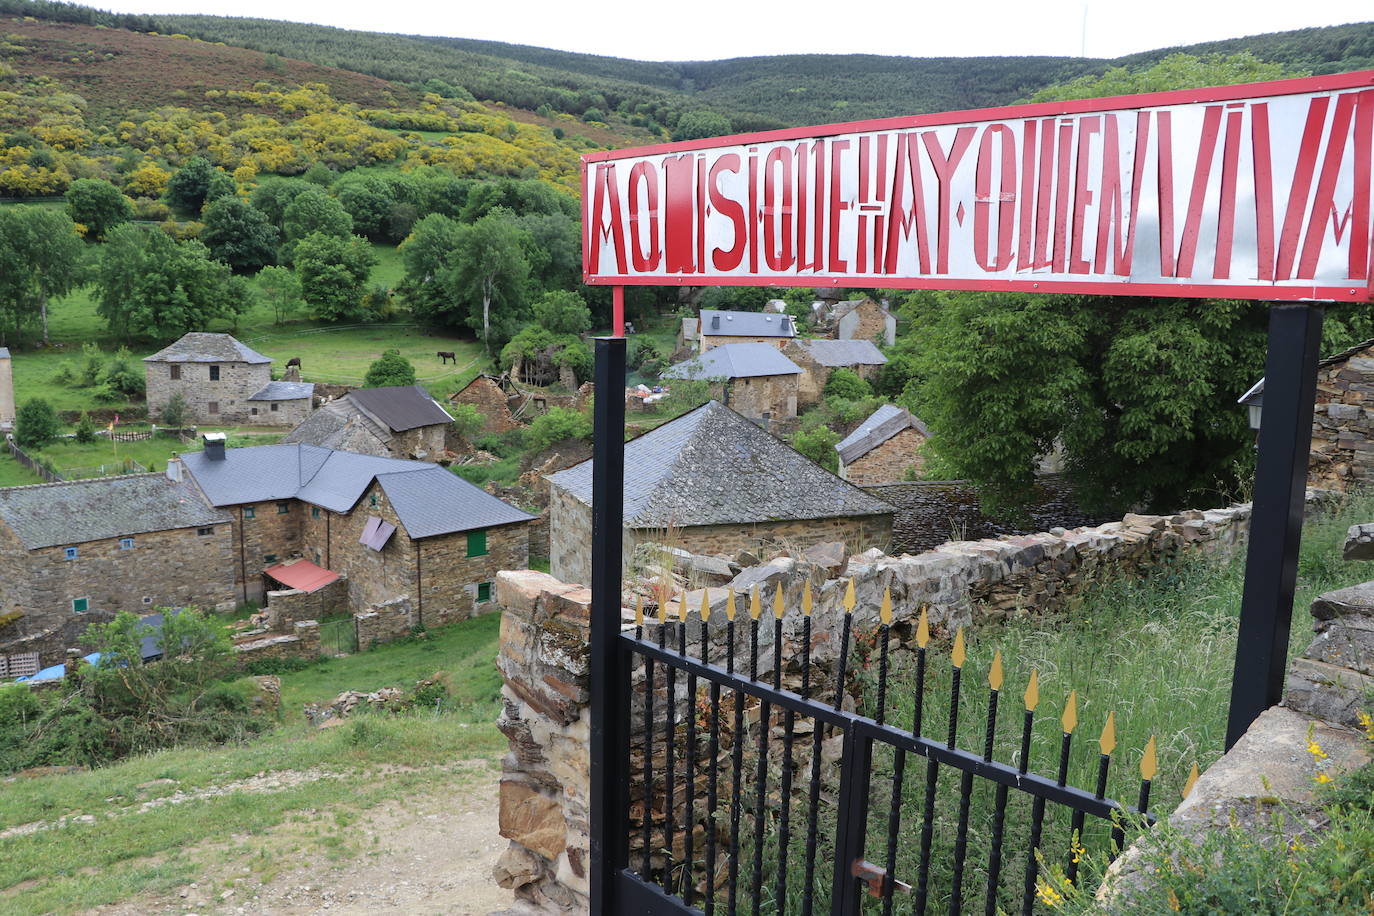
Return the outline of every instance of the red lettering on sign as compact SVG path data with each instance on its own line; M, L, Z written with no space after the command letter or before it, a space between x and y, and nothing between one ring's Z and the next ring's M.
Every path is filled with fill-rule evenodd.
M1175 276L1173 166L1172 145L1171 112L1161 111L1156 114L1159 128L1157 140L1157 195L1159 219L1159 252L1161 277Z
M699 156L696 165L696 205L694 214L697 228L696 245L696 256L700 265L700 272L706 272L706 226L709 213L707 182L708 174L705 156Z
M887 152L889 134L879 134L877 141L877 173L875 187L875 202L880 204L885 202L888 184L886 176ZM877 214L874 218L873 242L874 250L873 258L874 272L881 272L881 266L885 258L885 217Z
M951 209L951 185L954 173L973 138L976 128L967 126L958 128L949 153L945 154L941 148L936 131L927 131L922 134L922 139L934 170L938 187L937 220L937 256L936 273L943 274L948 272L948 262Z
M1234 110L1227 113L1226 133L1223 148L1223 162L1213 275L1215 279L1229 278L1234 235L1239 153L1243 112Z
M1092 135L1101 131L1101 119L1097 116L1080 118L1076 163L1072 238L1068 265L1070 273L1086 274L1090 272L1091 266L1082 256L1086 207L1092 203L1093 194L1088 188L1090 169L1090 144Z
M660 256L658 228L658 192L657 173L649 162L641 161L631 169L628 187L631 260L636 271L650 271L658 268ZM647 254L641 247L642 234L640 204L640 184L646 189L648 216L646 222L649 240Z
M673 273L691 273L697 270L693 229L694 201L696 185L695 174L695 157L692 153L679 156L666 158L663 162L666 189L665 266L667 271Z
M1099 196L1099 215L1094 272L1106 273L1109 250L1113 256L1112 269L1115 275L1130 276L1146 151L1150 132L1150 112L1137 112L1136 138L1132 172L1129 215L1124 212L1121 194L1120 142L1116 115L1109 115L1104 118L1104 143L1101 190ZM1127 219L1128 223L1123 233L1122 219Z
M836 140L831 143L830 160L829 208L828 217L829 223L827 269L833 272L845 272L848 268L848 263L840 258L839 248L841 219L840 215L843 210L849 209L850 204L842 200L842 180L841 153L851 145L848 140Z
M1257 237L1258 280L1271 282L1274 278L1275 252L1272 164L1268 103L1260 103L1250 106Z
M1054 134L1055 120L1047 119L1041 122L1041 138L1036 210L1035 256L1030 268L1037 269L1053 266L1049 256L1052 233L1052 215L1054 180L1054 161L1055 149Z
M1327 97L1316 97L1311 100L1307 119L1299 149L1299 153L1280 237L1276 271L1276 280L1289 280L1296 257L1304 207L1312 184L1326 115L1331 100Z
M815 174L814 195L814 223L813 266L818 271L823 270L823 261L822 257L824 233L824 226L826 219L824 186L825 188L825 140L817 140L813 147Z
M1055 179L1056 189L1054 222L1053 270L1057 273L1066 273L1069 209L1072 192L1070 177L1073 150L1072 145L1073 121L1066 121L1061 123L1058 129L1057 148L1057 170Z
M764 201L763 244L765 261L770 270L780 271L790 269L794 261L792 245L792 204L793 182L792 152L790 148L779 146L771 150L765 160L764 173Z
M903 133L898 135L892 192L889 199L888 234L884 267L884 273L896 274L900 238L909 237L914 226L920 273L930 274L930 256L922 178L920 164L920 152L915 133ZM910 178L912 203L909 209L902 205L906 195L905 184Z
M739 173L741 166L740 155L727 153L718 157L711 167L708 179L709 200L717 212L731 221L734 232L734 245L729 251L718 248L713 250L711 258L713 266L719 271L731 271L741 263L748 238L743 205L725 195L718 185L718 178L721 172Z
M1214 158L1223 110L1223 106L1209 106L1205 111L1190 197L1179 248L1176 276L1191 277L1207 188Z
M1019 269L1028 269L1031 265L1031 253L1035 181L1033 171L1035 159L1037 130L1037 122L1029 120L1024 122L1021 164L1021 181L1017 263Z
M798 144L795 157L796 165L796 242L797 270L802 271L810 269L814 266L806 257L806 247L808 236L807 222L808 208L808 196L806 184L808 172L808 148L806 143Z
M1010 265L1013 255L1012 247L1016 201L1016 161L1015 135L1011 128L1003 124L992 124L984 130L980 144L975 183L974 223L974 254L976 262L985 270L992 272L1002 271ZM1001 153L1001 168L998 189L998 238L995 258L989 252L989 227L993 197L991 189L993 145L996 139L1000 139Z
M592 274L600 271L600 250L605 241L613 241L618 273L625 274L627 270L624 234L619 193L614 164L602 164L597 167L592 219L589 235L589 267ZM610 220L606 223L606 211L608 204L610 209Z
M1374 145L1374 89L1358 93L1358 104L1355 121L1354 144L1355 151L1353 196L1348 275L1350 279L1365 280L1368 274L1371 250L1370 227L1371 192L1371 149Z
M1334 193L1357 99L1356 94L1346 94L1338 97L1317 191L1313 201L1297 276L1300 280L1314 278L1326 230L1327 214L1334 208Z

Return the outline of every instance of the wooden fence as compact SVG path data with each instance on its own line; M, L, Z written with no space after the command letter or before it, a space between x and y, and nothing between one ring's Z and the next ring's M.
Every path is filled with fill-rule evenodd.
M6 443L11 455L22 465L28 468L48 482L61 482L67 479L53 469L30 456L18 446L12 435L6 434Z

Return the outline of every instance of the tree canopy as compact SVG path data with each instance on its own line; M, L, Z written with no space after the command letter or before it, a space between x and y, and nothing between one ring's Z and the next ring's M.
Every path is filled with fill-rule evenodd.
M47 208L19 206L0 209L0 315L1 327L19 330L36 322L40 324L43 340L48 340L48 304L52 297L65 295L84 282L85 253L83 244L72 221L65 213Z
M81 179L72 183L65 195L67 211L73 221L86 227L91 238L102 239L110 229L131 219L133 214L132 204L114 184L101 179Z
M369 388L411 385L416 384L416 375L413 365L395 348L387 350L369 366L364 381L364 387Z
M355 236L340 237L316 231L297 242L294 257L302 298L311 306L316 317L327 321L366 320L372 317L363 300L368 278L377 261L376 255L366 240Z
M206 205L202 219L204 226L199 237L214 257L228 264L237 273L252 273L276 261L278 232L264 214L236 196L224 196Z

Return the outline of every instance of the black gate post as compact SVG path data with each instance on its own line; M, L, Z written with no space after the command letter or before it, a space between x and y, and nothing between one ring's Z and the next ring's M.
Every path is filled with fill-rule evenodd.
M832 916L857 916L862 909L859 883L853 867L864 859L868 816L873 741L871 737L863 734L851 723L844 733L841 761L841 781L837 810L837 827L831 909Z
M589 881L590 913L611 914L617 912L614 892L617 872L628 864L628 778L629 656L618 644L622 603L621 589L623 522L625 340L621 338L596 339L593 478L590 656L590 864Z
M1263 711L1278 703L1282 696L1303 518L1323 311L1318 305L1271 305L1262 413L1248 549L1226 741L1228 751Z

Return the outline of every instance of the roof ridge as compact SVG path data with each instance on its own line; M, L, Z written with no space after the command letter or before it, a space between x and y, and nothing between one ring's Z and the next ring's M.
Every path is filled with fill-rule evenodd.
M150 471L145 472L85 478L77 478L54 481L47 481L36 484L23 484L4 487L0 487L0 492L12 490L28 490L68 486L79 484L91 484L119 480L149 477L156 477L167 478L163 472Z

